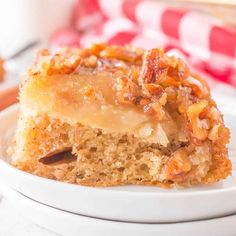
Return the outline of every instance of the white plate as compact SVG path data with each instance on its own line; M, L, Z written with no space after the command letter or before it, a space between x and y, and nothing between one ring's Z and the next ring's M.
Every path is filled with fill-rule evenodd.
M109 235L118 236L129 236L133 235L138 236L155 236L159 235L164 236L181 236L185 235L192 236L206 235L223 236L235 236L236 230L235 226L236 222L236 215L233 215L225 217L206 220L180 223L160 224L154 224L132 223L113 221L97 219L74 214L70 213L50 207L32 200L15 191L8 187L3 187L2 190L5 197L22 215L35 223L61 235L74 236L82 235L85 236L111 236Z
M0 158L0 179L7 185L31 198L47 205L71 212L77 213L83 215L106 219L134 222L177 222L211 218L236 213L236 179L234 174L225 180L215 184L210 185L178 190L174 189L162 189L158 187L130 186L103 188L84 187L77 185L63 183L39 177L26 173L15 168L8 164L5 160L5 149L15 127L18 114L18 104L0 113ZM226 124L231 127L232 136L235 137L236 124L234 123L236 116L226 114ZM225 100L220 100L218 96L219 103Z

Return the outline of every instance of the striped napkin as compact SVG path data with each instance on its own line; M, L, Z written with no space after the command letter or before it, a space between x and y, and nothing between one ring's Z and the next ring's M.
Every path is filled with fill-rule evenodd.
M71 24L60 29L51 36L50 43L51 49L54 50L60 46L79 47L85 47L92 43L104 41L109 43L122 45L127 43L135 46L149 49L155 47L163 47L167 53L183 58L193 70L201 74L206 78L212 89L214 91L226 94L230 96L236 96L236 91L231 87L236 87L236 28L225 25L219 20L203 13L186 9L173 7L157 1L147 0L79 0L76 4L71 14ZM0 82L0 110L15 102L18 91L17 86L19 82L14 75L7 74L4 82Z
M236 87L236 28L224 25L220 20L200 12L171 7L163 3L157 1L147 0L115 0L111 1L103 0L79 0L73 11L71 25L58 30L51 38L51 44L53 48L66 45L71 47L86 46L92 43L104 41L109 43L118 44L123 44L130 43L136 46L145 48L162 47L167 51L174 48L178 50L187 57L188 63L212 76L216 79L230 84Z

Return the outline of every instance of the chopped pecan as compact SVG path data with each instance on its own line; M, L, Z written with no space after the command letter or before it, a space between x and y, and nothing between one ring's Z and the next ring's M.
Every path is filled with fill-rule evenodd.
M99 43L97 44L93 44L88 48L88 52L89 51L91 55L95 55L95 56L99 57L101 51L105 49L108 45L105 43Z
M138 81L140 70L139 66L133 66L133 64L130 68L128 75L134 83L138 84Z
M219 129L221 125L222 124L216 124L216 125L212 127L210 131L209 130L208 138L213 141L217 140L219 137Z
M173 78L167 75L164 80L161 80L159 84L164 88L167 88L171 86L172 87L176 87L180 86L181 83Z
M147 105L151 103L151 99L146 97L141 97L141 98L139 102L140 105L143 106Z
M172 56L170 56L166 57L166 58L168 62L168 65L173 68L176 68L178 64L178 59L176 57Z
M175 88L171 86L167 88L166 87L165 91L167 95L167 98L168 102L172 103L176 103L177 99L177 92Z
M192 104L188 109L187 114L189 122L189 126L191 133L192 137L197 139L198 140L202 141L206 139L208 137L209 129L209 120L200 118L201 117L201 113L205 111L203 110L206 109L208 105L208 102L205 100L203 100L198 103Z
M137 53L127 49L125 47L117 46L107 46L100 52L100 56L101 58L105 58L116 59L125 61L134 63L135 62L139 59L140 59L140 55L137 54Z
M48 69L47 73L48 75L57 74L68 74L73 72L79 65L81 61L81 60L80 56L76 55L68 55L70 56L61 58L61 56L55 56L55 57L51 59L50 67Z
M188 174L192 168L192 164L187 154L186 150L182 149L179 149L173 153L167 163L165 171L165 175L168 180L176 181L179 182L184 181L187 177Z
M150 83L148 84L143 84L144 89L145 87L145 91L149 96L153 96L160 97L162 96L164 92L163 88L160 85L156 84Z
M83 60L85 61L83 63L85 67L89 67L94 68L97 66L97 57L93 55L91 55L91 56Z
M205 82L204 82L197 77L195 76L188 76L187 78L183 80L183 85L191 88L194 94L199 98L203 98L209 95L209 89Z
M155 115L156 113L154 109L153 108L153 104L151 103L149 103L145 105L144 104L143 109L144 113L146 113L150 115Z
M176 61L173 68L173 66L170 66L168 72L168 76L172 77L173 78L178 81L181 81L189 76L190 72L189 69L185 63L180 59L176 59Z
M156 117L157 120L161 120L163 117L165 113L161 104L157 101L158 102L152 102L147 104L143 106L143 111L148 114Z
M117 76L119 77L115 78L115 82L113 87L116 92L116 94L117 102L123 104L133 104L138 102L135 98L140 96L139 91L139 90L136 84L134 83L128 78L124 76Z
M161 77L166 77L167 75L168 67L168 63L164 56L164 52L162 50L158 49L153 49L149 51L147 51L144 55L142 69L140 74L139 81L140 84L147 83L155 83Z
M79 65L81 61L81 57L78 55L69 53L64 55L62 54L56 54L53 56L48 55L49 52L46 50L42 50L41 52L37 53L36 58L35 66L30 70L29 69L29 74L36 74L41 73L45 75L64 74L68 74L73 72Z
M178 73L178 78L181 80L189 76L190 72L190 71L188 67L184 61L180 59L178 59L177 69Z
M218 122L222 123L223 121L222 116L219 111L215 106L213 106L209 108L208 117L212 124L213 123L220 123Z
M54 152L50 153L49 153L45 156L40 158L39 161L40 162L44 164L50 164L60 161L71 153L71 148L69 147L65 147L64 149L60 150L55 150Z

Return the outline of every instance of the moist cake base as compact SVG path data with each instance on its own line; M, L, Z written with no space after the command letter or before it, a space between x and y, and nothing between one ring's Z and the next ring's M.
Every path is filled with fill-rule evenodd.
M27 159L13 160L13 164L18 168L36 175L70 183L74 183L91 186L106 186L132 184L146 185L173 186L189 186L194 184L215 182L220 178L227 176L221 173L228 173L230 166L230 162L226 162L219 167L217 161L217 156L212 147L211 143L207 141L200 146L194 146L187 142L181 142L173 143L166 147L153 143L148 142L144 139L138 138L131 134L111 133L107 133L100 129L96 129L84 126L80 124L70 125L57 119L51 119L46 115L28 118L27 122L28 126L23 129L24 131L19 138L23 137L28 141L27 145L23 144L24 150L20 150L27 153ZM56 154L59 149L62 153ZM37 155L38 159L34 158Z

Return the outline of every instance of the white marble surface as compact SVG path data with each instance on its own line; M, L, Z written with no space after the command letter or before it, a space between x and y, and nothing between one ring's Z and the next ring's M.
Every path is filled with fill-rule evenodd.
M57 234L41 227L32 222L25 218L22 212L18 212L4 197L0 196L0 236L57 236L60 234Z

